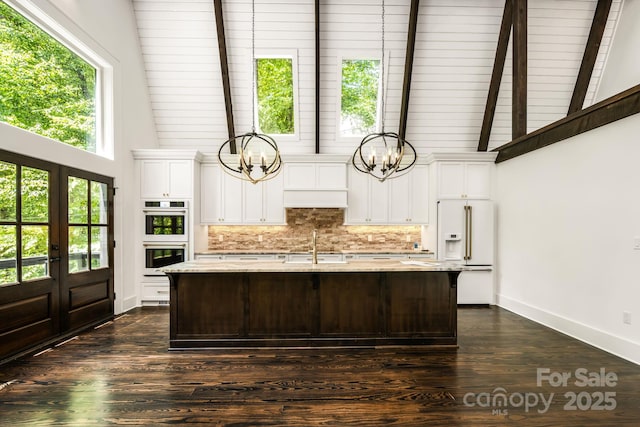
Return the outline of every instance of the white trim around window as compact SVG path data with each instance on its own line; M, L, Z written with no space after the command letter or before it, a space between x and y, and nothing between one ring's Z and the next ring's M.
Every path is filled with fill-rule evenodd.
M96 154L107 159L113 160L115 151L114 110L114 99L115 75L114 64L118 62L88 35L50 2L26 0L3 0L10 6L96 69L96 98L95 102L96 126Z

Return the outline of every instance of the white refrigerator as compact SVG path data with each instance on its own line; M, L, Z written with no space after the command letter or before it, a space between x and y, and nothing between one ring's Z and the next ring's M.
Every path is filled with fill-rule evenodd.
M457 262L465 264L474 270L462 272L458 279L458 304L493 304L495 292L493 274L494 248L494 207L492 202L488 200L440 200L438 204L438 231L437 258L441 260Z

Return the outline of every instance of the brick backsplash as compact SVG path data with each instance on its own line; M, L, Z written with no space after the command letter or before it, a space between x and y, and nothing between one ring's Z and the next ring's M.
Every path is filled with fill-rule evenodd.
M254 250L303 252L309 251L313 228L318 230L317 246L319 251L332 252L344 250L377 252L384 251L397 251L412 250L414 242L420 242L421 226L354 226L344 225L344 209L330 208L287 208L286 213L286 226L208 226L208 249L233 251Z

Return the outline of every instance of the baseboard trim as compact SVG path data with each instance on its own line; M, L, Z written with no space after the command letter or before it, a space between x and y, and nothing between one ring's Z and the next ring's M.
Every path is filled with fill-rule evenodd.
M499 294L496 297L496 305L535 322L543 325L576 339L631 362L640 365L640 344L614 335L545 310L506 296Z
M137 298L135 295L124 299L122 304L123 308L123 309L122 313L126 312L138 306L137 302ZM116 313L119 314L121 313Z

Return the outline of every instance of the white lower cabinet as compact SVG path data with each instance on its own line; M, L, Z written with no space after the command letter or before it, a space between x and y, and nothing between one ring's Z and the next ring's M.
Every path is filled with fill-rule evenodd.
M141 287L142 291L141 298L141 303L143 306L158 305L165 305L169 303L170 295L169 296L170 290L168 277L155 277L147 281L143 281Z
M433 259L435 254L431 253L426 254L424 253L410 253L368 253L346 254L344 259L348 261L353 260L396 260L419 259Z
M494 304L494 276L492 271L480 270L482 271L464 271L460 273L457 283L457 300L458 304Z
M339 253L318 253L317 258L319 263L344 262L343 254ZM312 262L313 257L311 253L297 253L293 254L288 254L287 258L287 262L296 263L296 262L305 263Z

